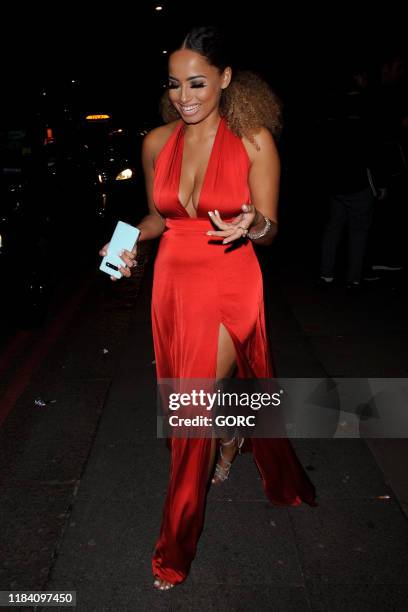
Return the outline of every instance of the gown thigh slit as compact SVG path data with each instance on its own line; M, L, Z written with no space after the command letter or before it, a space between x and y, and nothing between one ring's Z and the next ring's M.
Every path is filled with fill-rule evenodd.
M273 378L274 374L268 338L266 332L262 274L254 247L249 239L225 245L205 232L214 228L207 212L217 209L224 220L228 221L240 214L242 204L251 202L248 180L250 161L241 139L230 130L225 118L220 118L205 176L195 217L190 216L178 198L184 139L184 123L180 120L156 159L153 192L155 205L166 221L155 260L151 312L157 379L216 379L220 325L224 325L234 345L236 360L235 377L240 378ZM212 438L166 438L170 454L169 482L163 509L160 533L152 558L153 574L174 584L182 582L187 576L197 550L198 541L203 527ZM315 490L287 438L246 438L241 452L250 452L261 477L264 491L270 502L277 505L296 506L303 502L315 507Z
M228 330L223 323L220 322L218 332L218 341L216 363L216 370L215 379L219 379L233 377L237 364L237 358L235 344Z

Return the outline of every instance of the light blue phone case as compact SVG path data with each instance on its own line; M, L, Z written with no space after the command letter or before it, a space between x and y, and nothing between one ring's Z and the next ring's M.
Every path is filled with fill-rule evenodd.
M118 221L114 231L107 251L107 255L103 257L99 270L117 278L121 278L122 274L117 267L126 265L119 255L119 252L123 249L131 251L135 244L138 238L140 233L139 229L121 221Z

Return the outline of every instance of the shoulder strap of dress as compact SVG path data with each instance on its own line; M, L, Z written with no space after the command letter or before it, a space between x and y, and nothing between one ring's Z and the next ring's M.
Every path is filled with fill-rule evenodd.
M183 126L182 120L179 125L175 128L170 136L167 140L157 156L155 165L156 167L161 160L166 158L171 157L174 152L174 149L177 147Z

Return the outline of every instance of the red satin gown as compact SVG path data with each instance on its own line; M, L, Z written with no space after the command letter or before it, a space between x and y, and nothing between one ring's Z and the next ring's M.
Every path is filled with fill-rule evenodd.
M184 122L180 121L156 159L153 198L158 211L166 218L166 229L161 237L155 262L151 309L157 378L215 378L219 327L222 322L233 340L236 352L238 377L271 378L273 374L271 358L265 326L262 276L258 260L251 241L243 241L236 249L205 233L210 229L216 229L209 220L208 211L218 210L223 219L228 220L240 213L242 204L251 202L248 181L250 161L243 143L229 128L225 118L220 119L200 195L196 218L190 216L180 201L179 192L184 136ZM211 442L211 438L168 438L168 445L171 451L170 474L160 533L152 559L153 574L174 584L182 582L187 577L203 525ZM314 487L296 456L288 439L284 438L247 439L242 450L250 451L261 475L266 496L273 504L296 506L303 501L316 506Z

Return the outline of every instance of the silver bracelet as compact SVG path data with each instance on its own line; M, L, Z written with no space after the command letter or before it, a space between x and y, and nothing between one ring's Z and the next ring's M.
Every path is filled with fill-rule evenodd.
M250 239L250 240L254 240L262 237L266 235L269 231L271 227L271 221L268 217L264 217L265 223L265 225L263 229L255 233L251 232L246 233L246 237Z

